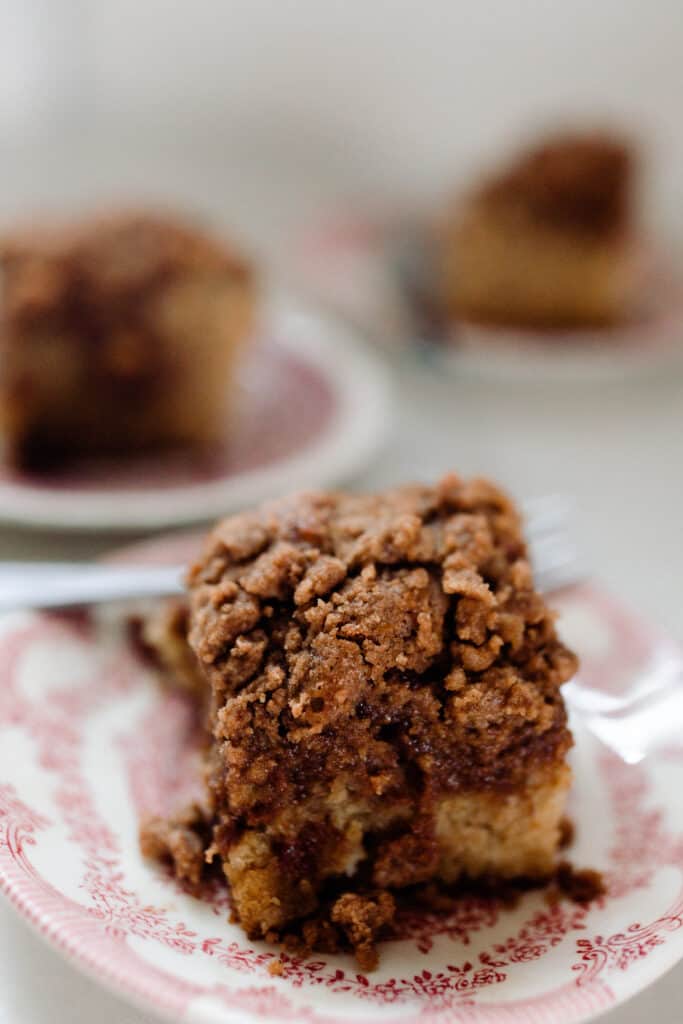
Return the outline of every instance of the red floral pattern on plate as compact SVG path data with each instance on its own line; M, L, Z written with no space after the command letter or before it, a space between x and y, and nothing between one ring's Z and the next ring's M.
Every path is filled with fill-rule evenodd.
M161 872L141 863L135 842L135 822L141 810L168 810L191 775L194 758L192 716L182 699L159 690L111 623L95 628L55 616L19 617L0 637L0 743L20 743L31 765L18 772L6 763L0 793L0 885L28 918L59 947L110 984L158 1010L192 1019L195 1005L211 1005L218 1021L221 1005L263 1019L339 1024L353 1011L353 1020L399 1022L419 1014L422 1021L582 1021L621 998L619 978L651 962L645 982L674 961L682 952L683 892L660 886L663 874L675 872L680 891L683 837L669 822L670 806L650 765L626 766L614 756L585 746L580 757L589 759L605 798L601 812L608 894L598 907L547 906L541 894L530 894L515 911L506 911L490 900L467 899L448 915L404 914L399 938L385 945L383 967L371 977L358 973L346 957L298 958L246 943L240 930L228 925L226 890L216 887L206 904L192 900ZM76 658L81 670L48 678L30 659L41 651L60 659ZM648 921L629 916L629 900L646 894L652 910ZM119 788L102 772L93 777L85 767L102 752ZM529 981L535 962L545 960L543 991ZM658 771L676 764L677 747L657 764ZM266 969L278 957L283 976L273 980ZM126 807L116 806L127 778ZM598 615L605 599L595 597L592 607ZM59 865L68 850L72 871ZM581 601L591 603L590 591L583 591Z

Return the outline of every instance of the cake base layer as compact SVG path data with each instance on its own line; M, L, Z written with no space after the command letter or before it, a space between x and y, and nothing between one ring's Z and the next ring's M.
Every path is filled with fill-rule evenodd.
M443 262L443 292L446 306L454 316L480 322L535 327L601 326L621 322L631 313L636 282L636 263L633 245L622 235L594 238L562 232L512 216L506 219L498 213L474 207L446 239Z
M537 772L525 787L512 792L465 792L444 796L435 803L432 823L428 823L407 803L386 809L353 802L340 785L323 807L320 801L286 810L265 829L247 829L222 858L209 842L206 821L197 807L173 822L151 821L142 831L142 847L146 855L171 862L178 877L196 887L208 862L218 859L230 887L235 917L251 938L279 939L297 933L314 947L333 941L330 929L354 946L358 945L342 919L347 911L356 919L372 909L375 918L382 917L366 947L367 957L375 937L393 921L397 893L428 882L454 883L484 879L489 885L505 882L545 882L555 875L562 820L571 774L564 763Z
M570 769L564 764L537 772L526 787L510 793L473 791L444 796L436 802L429 820L408 803L387 810L334 797L326 809L317 804L285 812L264 831L249 829L231 848L222 865L231 888L235 912L249 936L259 937L317 909L321 880L339 876L339 889L354 888L350 879L355 875L375 889L397 889L436 879L452 884L462 878L541 879L550 877L555 869L561 822L570 781Z

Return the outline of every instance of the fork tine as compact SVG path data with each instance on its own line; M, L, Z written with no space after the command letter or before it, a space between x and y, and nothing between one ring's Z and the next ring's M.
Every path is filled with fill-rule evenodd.
M583 720L588 729L603 743L615 752L628 764L637 764L656 750L680 744L681 726L683 719L683 685L674 685L657 694L653 694L651 699L635 709L618 715L610 714L595 714L586 716Z
M571 503L566 497L556 494L528 500L524 505L531 558L536 584L539 590L545 593L576 582L584 575L579 558L577 548L570 534Z
M569 705L592 734L628 764L635 764L657 749L680 741L683 719L683 662L678 647L662 640L647 662L635 670L631 684L622 688L618 694L606 693L584 685L580 675L563 686L563 693ZM525 504L530 552L537 587L545 593L576 582L585 575L570 531L571 503L559 494L533 499Z

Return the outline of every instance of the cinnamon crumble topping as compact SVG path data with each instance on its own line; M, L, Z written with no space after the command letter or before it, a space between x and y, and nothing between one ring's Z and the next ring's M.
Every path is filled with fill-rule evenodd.
M589 235L610 234L623 228L629 216L634 160L631 148L617 138L597 134L593 135L559 135L534 148L519 161L483 186L481 197L496 202L515 202L521 205L533 219L543 223Z

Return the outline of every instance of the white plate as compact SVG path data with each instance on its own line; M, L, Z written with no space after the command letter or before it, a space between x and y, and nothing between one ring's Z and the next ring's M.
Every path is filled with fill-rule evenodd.
M169 454L108 461L82 461L67 472L54 475L27 475L0 468L0 520L38 527L95 531L154 528L211 519L285 490L335 484L349 477L374 456L386 434L389 418L389 394L385 372L351 329L334 319L288 299L272 299L256 342L241 372L241 410L222 448L200 458Z
M348 956L282 957L283 977L272 977L267 968L279 951L246 939L240 928L227 922L226 892L216 891L212 903L192 899L165 872L142 860L136 843L140 814L169 810L183 800L196 769L189 708L179 696L162 692L137 658L114 621L94 623L74 618L21 613L0 621L0 887L26 920L73 963L140 1006L195 1024L292 1024L401 1024L419 1019L427 1024L570 1024L590 1020L648 985L683 956L683 805L679 799L683 745L670 748L636 766L626 766L579 729L574 753L575 781L570 809L578 835L569 855L575 864L602 869L608 895L588 908L565 902L549 907L541 893L528 893L513 911L471 898L447 916L414 915L403 919L401 939L382 944L380 969L364 977ZM614 688L626 661L631 668L649 657L658 638L601 592L581 587L565 593L561 601L563 627L582 655L589 680ZM177 536L167 548L157 543L146 552L148 559L179 558L183 547Z
M616 381L683 368L683 286L655 254L642 254L648 306L635 320L615 327L599 329L532 330L459 323L449 330L437 327L438 341L415 349L438 368L473 377L508 382L514 380L547 383L572 381L578 383ZM328 306L347 317L382 343L407 344L417 342L415 296L408 294L398 266L417 261L422 279L429 274L414 228L403 229L401 218L374 221L351 216L328 222L306 236L294 257L302 284ZM421 287L430 290L434 284L427 279ZM410 259L410 246L415 244L415 257Z

